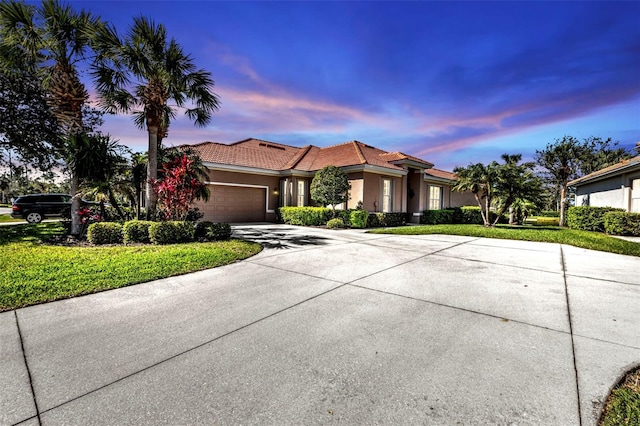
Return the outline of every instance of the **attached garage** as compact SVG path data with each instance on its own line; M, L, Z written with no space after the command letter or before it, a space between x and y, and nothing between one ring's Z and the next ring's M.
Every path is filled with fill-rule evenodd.
M204 215L203 220L232 223L237 222L261 222L265 221L266 204L266 188L260 187L213 184L209 185L210 193L210 200L200 207Z

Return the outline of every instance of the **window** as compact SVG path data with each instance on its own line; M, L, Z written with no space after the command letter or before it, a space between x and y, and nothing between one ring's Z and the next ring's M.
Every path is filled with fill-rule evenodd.
M297 206L304 206L305 204L305 181L301 180L297 180Z
M443 189L441 186L437 186L429 185L429 203L428 210L438 210L442 209L442 197Z
M631 212L640 213L640 178L632 180L631 185Z
M383 183L382 206L382 212L392 212L392 183L391 179L383 179Z

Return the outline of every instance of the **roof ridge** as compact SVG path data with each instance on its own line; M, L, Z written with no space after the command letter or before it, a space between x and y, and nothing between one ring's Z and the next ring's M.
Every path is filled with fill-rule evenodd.
M356 152L360 160L361 164L366 164L368 163L361 150L360 145L357 140L356 142L355 140L351 142L355 147Z
M295 155L283 166L283 170L294 169L306 155L311 149L314 145L307 145L307 146L299 148L299 152Z

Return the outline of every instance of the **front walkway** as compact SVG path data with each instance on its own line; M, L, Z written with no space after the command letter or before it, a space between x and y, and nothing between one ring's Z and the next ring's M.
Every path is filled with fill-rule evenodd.
M234 226L236 235L262 242L267 248L252 259L215 269L0 314L0 424L263 424L454 424L593 425L609 389L628 368L640 364L640 290L639 259L558 245L451 236L391 236L276 225Z

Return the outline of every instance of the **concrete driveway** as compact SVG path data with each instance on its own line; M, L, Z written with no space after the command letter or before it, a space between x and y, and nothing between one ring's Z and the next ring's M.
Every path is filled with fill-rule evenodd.
M282 424L575 425L595 425L603 400L624 371L640 363L640 259L550 244L436 235L407 237L273 225L235 226L235 235L262 242L266 249L253 258L229 266L0 314L0 424L44 425L141 424Z

